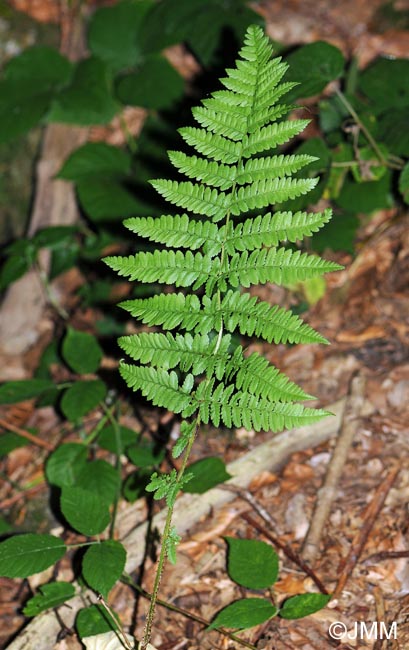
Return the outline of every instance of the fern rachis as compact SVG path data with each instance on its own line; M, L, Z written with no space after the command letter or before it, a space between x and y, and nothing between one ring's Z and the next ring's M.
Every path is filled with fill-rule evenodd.
M216 92L192 112L199 126L180 129L181 136L194 151L194 155L173 151L169 155L171 162L188 180L174 181L159 179L151 182L156 190L173 205L183 209L184 213L128 219L124 224L133 232L163 246L152 252L106 259L107 264L121 275L144 283L157 282L184 288L184 292L159 294L150 298L125 301L122 306L142 322L157 330L120 338L120 345L138 365L121 362L120 371L127 384L157 405L183 415L182 434L173 451L175 458L185 451L179 472L171 477L154 477L148 488L158 496L166 496L169 507L158 570L143 646L149 642L153 613L165 556L174 557L174 544L178 540L171 527L173 504L182 482L191 446L201 423L277 431L313 422L328 414L323 410L308 408L297 402L312 398L259 355L251 354L230 335L235 332L245 336L255 335L275 343L326 343L324 338L291 312L250 295L242 289L265 282L291 283L341 268L335 264L281 245L312 235L330 219L330 211L315 213L267 212L245 217L246 213L267 208L310 191L318 180L291 176L314 160L312 156L280 154L272 151L303 130L308 123L304 120L280 120L292 107L277 102L294 85L280 82L288 66L279 59L271 59L271 45L259 27L249 27L236 68L227 70L227 77L221 80L225 88Z

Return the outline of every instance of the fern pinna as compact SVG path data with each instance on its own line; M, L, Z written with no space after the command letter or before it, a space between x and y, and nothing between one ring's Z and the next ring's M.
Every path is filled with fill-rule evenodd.
M124 301L121 306L146 325L162 329L122 337L119 341L121 347L138 365L121 362L120 371L128 386L138 390L155 405L182 415L182 433L173 450L175 457L186 451L179 475L153 478L148 489L157 490L156 497L167 495L168 506L172 507L196 432L201 423L276 432L313 422L325 416L325 410L307 408L298 402L312 398L258 353L249 354L232 334L237 332L244 337L257 336L274 343L326 343L324 338L290 311L264 302L243 289L262 283L293 283L341 268L336 264L282 245L282 242L296 242L314 233L330 219L331 210L316 213L279 211L253 215L257 211L309 192L318 180L291 176L314 160L313 156L270 153L304 130L309 121L298 119L287 121L282 120L292 107L278 102L295 84L281 81L288 66L279 58L271 59L272 47L260 28L253 26L247 30L244 44L235 68L226 70L228 76L220 81L225 88L215 92L192 111L198 126L179 129L182 138L195 152L194 156L172 150L169 154L172 164L191 181L154 180L153 187L168 201L182 210L181 214L126 219L125 225L133 232L161 245L152 252L142 252L126 257L108 257L105 262L121 275L143 283L158 282L184 289L147 298Z

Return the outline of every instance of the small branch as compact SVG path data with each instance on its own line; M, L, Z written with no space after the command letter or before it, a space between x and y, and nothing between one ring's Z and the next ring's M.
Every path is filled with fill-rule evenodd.
M409 557L409 550L404 550L402 551L386 551L375 553L367 557L363 562L364 564L371 563L378 563L376 562L392 559L406 558Z
M347 459L348 453L359 424L359 415L362 409L364 401L365 379L358 375L352 379L350 387L350 394L347 400L338 438L329 464L324 484L318 492L317 499L309 529L303 545L302 552L303 558L313 564L318 554L319 545L324 527L331 509L332 503L337 493L337 486Z
M340 574L336 588L334 592L334 596L338 596L343 590L347 581L359 559L370 532L389 492L400 470L397 465L389 472L376 491L375 495L363 514L363 523L352 542L348 556L341 562L340 569Z
M32 443L45 449L48 451L54 451L54 446L46 441L41 439L27 431L1 418L0 419L0 425L6 429L15 433L26 439Z
M201 624L207 627L211 624L211 622L185 609L163 600L159 598L156 599L156 604ZM222 628L215 628L211 631L217 632L233 641L250 650L257 650L255 646L241 639L233 633L228 632ZM152 594L143 589L140 585L134 582L131 577L127 575L122 575L122 581L129 585L139 592L142 596L148 600L152 601Z
M252 516L245 512L241 514L242 518L246 521L267 538L270 542L283 551L287 558L295 564L307 575L311 578L318 588L321 593L328 594L328 591L321 581L316 575L314 571L306 564L300 556L291 549L291 547L283 543L267 529L256 521Z

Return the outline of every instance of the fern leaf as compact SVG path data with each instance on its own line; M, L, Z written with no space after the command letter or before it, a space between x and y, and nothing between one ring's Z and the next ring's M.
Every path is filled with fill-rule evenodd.
M293 120L285 122L274 123L259 129L243 139L243 143L242 158L248 158L255 154L261 153L267 150L272 149L279 145L283 144L304 130L309 123L309 120Z
M242 251L265 247L277 246L279 242L284 241L295 242L313 234L328 222L332 214L330 208L318 213L298 212L294 214L290 212L278 212L273 215L269 213L263 216L258 216L253 219L248 219L234 227L230 221L228 229L222 228L221 234L225 239L225 248L228 254L232 255L237 250Z
M242 253L237 253L231 257L229 269L220 274L221 287L225 287L226 279L234 287L240 286L248 287L254 284L264 284L269 281L279 285L286 284L293 284L327 272L340 270L340 265L324 260L317 256L281 248L277 249L273 248L268 250L264 249L260 251L256 250L249 254L246 250Z
M226 190L232 187L236 173L236 167L220 164L214 161L209 161L203 158L192 156L188 156L180 152L172 151L167 153L173 165L181 172L190 178L193 178L211 186L218 187L222 190Z
M151 182L154 188L167 200L175 205L185 208L196 214L201 214L214 217L214 221L218 221L226 215L226 210L225 205L227 200L225 194L215 189L211 189L202 185L189 182L180 182L160 179Z
M238 328L241 334L249 336L257 335L270 343L329 343L326 339L289 310L271 305L264 301L260 301L255 297L245 293L228 291L221 304L221 310L224 316L224 325L228 332L233 332Z
M314 399L312 396L307 394L297 385L288 379L289 378L268 362L266 358L256 353L254 353L244 359L237 373L235 381L237 388L261 397L267 398L271 401L277 401L286 402L290 401Z
M229 356L228 350L231 343L231 335L226 335L222 337L217 353L215 353L216 339L211 340L208 335L199 335L193 336L188 333L174 336L169 333L149 333L143 332L139 334L121 337L118 341L121 348L134 360L167 370L179 366L183 372L191 371L193 375L199 375L205 373L209 376L217 370L216 377L223 376L223 371Z
M135 391L140 390L144 397L150 400L154 406L164 407L176 413L179 413L186 409L191 402L191 398L189 394L183 391L179 385L177 375L175 371L168 372L164 370L150 367L131 365L121 362L119 368L120 373L127 385Z
M178 130L185 141L190 145L195 148L198 153L202 154L222 163L229 164L237 163L241 156L241 143L234 142L224 137L209 132L205 129L190 127L186 127Z
M200 125L213 133L229 138L235 141L242 140L247 131L247 119L244 117L236 117L229 112L224 112L216 111L204 106L193 109L192 112L193 116Z
M213 258L198 253L194 255L189 251L183 252L170 250L156 250L152 253L144 252L126 257L118 257L114 256L106 258L106 263L121 276L129 277L130 280L136 280L147 283L154 282L173 284L186 287L193 285L194 288L198 288L207 282L210 276L217 277L220 263L218 258Z
M229 206L231 214L235 215L239 215L243 212L257 208L260 209L269 205L292 199L307 193L313 189L318 182L318 178L305 178L301 179L279 178L274 178L253 183L239 188Z
M124 221L124 225L133 232L143 237L148 238L153 241L177 248L189 248L193 251L205 246L206 252L212 256L216 255L220 250L222 242L217 226L209 221L198 221L191 219L185 214L181 215L163 215L157 218L149 217L140 217L130 218Z
M279 155L271 157L266 157L249 159L244 166L244 170L238 173L235 180L238 185L260 181L267 181L273 178L280 178L291 175L298 171L308 164L317 160L315 156L303 155Z
M175 329L176 327L180 327L188 331L194 330L201 320L201 304L196 294L186 295L178 293L156 295L150 298L130 300L121 302L119 306L127 311L134 317L139 319L145 324L151 326L161 326L167 330ZM210 326L207 332L211 330L213 326Z

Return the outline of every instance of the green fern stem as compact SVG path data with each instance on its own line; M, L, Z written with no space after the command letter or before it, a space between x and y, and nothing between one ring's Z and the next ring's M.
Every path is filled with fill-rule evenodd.
M172 525L173 514L175 502L175 497L168 507L167 514L161 540L161 548L156 571L154 585L150 602L144 633L143 639L140 645L140 650L145 650L150 642L152 633L152 628L161 580L168 552L168 542ZM196 438L198 430L200 426L200 413L197 417L194 429L187 444L183 458L182 463L177 475L177 485L182 482L190 455L192 447Z

